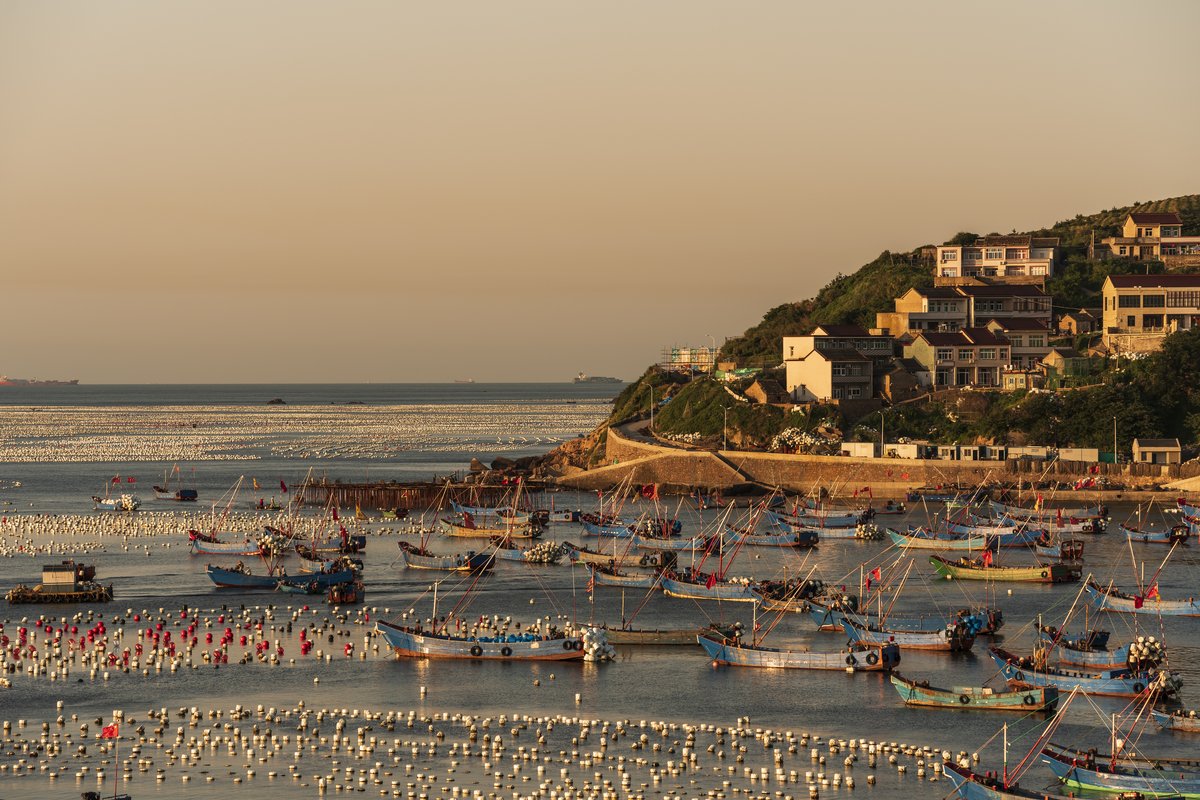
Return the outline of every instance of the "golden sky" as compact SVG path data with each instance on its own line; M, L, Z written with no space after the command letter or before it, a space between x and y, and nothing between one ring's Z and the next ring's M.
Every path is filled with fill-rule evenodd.
M100 382L567 380L579 371L633 378L668 344L703 344L742 332L773 305L810 296L837 273L852 271L881 252L942 241L958 232L1027 229L1103 208L1200 191L1200 103L1198 99L1200 4L1189 2L623 2L157 2L11 0L0 5L0 234L2 373Z

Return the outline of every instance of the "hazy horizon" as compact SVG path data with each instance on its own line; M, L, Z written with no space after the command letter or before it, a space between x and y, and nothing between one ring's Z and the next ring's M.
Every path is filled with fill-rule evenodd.
M580 372L633 379L669 345L706 345L740 333L776 304L805 298L879 254L946 240L959 231L1027 230L1098 210L1200 191L1199 110L1186 90L1200 60L1190 38L1200 20L1197 3L1013 2L998 8L953 2L836 4L676 2L567 5L546 0L490 4L218 2L17 2L0 5L0 264L4 265L1 374L99 384L561 382Z

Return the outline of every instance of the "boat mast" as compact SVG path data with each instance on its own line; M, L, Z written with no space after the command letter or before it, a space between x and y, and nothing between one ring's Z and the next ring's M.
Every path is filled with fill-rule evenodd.
M1003 728L1003 783L1006 788L1008 785L1008 749L1007 726L1007 722L1005 722Z

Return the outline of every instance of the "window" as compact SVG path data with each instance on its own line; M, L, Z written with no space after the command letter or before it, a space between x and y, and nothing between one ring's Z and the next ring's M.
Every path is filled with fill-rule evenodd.
M979 353L979 360L996 360L996 348L980 348Z
M1125 295L1123 294L1118 296L1118 307L1123 308L1137 308L1141 307L1141 299L1140 295Z
M998 354L999 360L1006 361L1008 357L1008 348L999 348Z
M1029 342L1028 346L1032 348L1038 348L1043 347L1045 343L1044 336L1040 335L1031 335L1029 338ZM1011 343L1015 346L1017 346L1017 342L1015 340Z
M972 351L969 349L958 349L958 359L961 360L970 361L972 358Z
M849 371L849 375L855 377L861 377L863 374L864 368L862 364L855 364L850 366Z
M794 358L795 353L793 352L795 351L795 347L791 345L789 345L789 358Z
M999 300L976 300L976 313L994 313L1003 311L1003 302Z
M852 399L862 397L862 392L861 387L856 386L848 387L848 397Z
M1167 306L1175 308L1193 308L1200 307L1200 291L1173 291L1167 293Z
M957 269L952 267L950 268L943 268L941 271L941 277L956 277Z
M947 250L942 252L941 256L943 262L955 262L958 260L958 256L957 251L953 250Z
M951 348L938 348L935 353L935 357L937 361L949 361L953 359L953 352Z
M966 368L958 368L956 371L956 385L966 385L970 383L970 370Z
M1129 315L1126 317L1127 321L1127 328L1133 329L1136 325L1136 316L1132 315Z
M985 251L985 258L988 260L1002 260L1004 256L1004 248L987 248Z
M1023 249L1007 249L1006 256L1007 260L1028 260L1028 251Z
M845 391L843 387L837 386L832 389L832 395L833 399L843 399L845 395Z
M977 249L963 249L963 257L964 261L976 261L980 259L981 251Z
M1023 337L1018 335L1009 335L1010 344L1014 347L1023 347ZM1032 337L1030 343L1033 347L1033 342Z
M949 370L943 370L945 369L935 371L935 385L940 386L945 386L949 384L950 376Z
M1048 271L1046 266L1038 265L1034 265L1036 266L1031 266L1030 271L1030 275L1047 275Z
M1142 323L1142 327L1145 329L1161 329L1163 326L1163 314L1148 314L1143 316Z
M833 364L831 368L833 377L845 377L849 374L848 369L848 365L844 364Z
M1142 299L1143 303L1143 307L1152 308L1161 308L1165 306L1165 295L1144 295Z

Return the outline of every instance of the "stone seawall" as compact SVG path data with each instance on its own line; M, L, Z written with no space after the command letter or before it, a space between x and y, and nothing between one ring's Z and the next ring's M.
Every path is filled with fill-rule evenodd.
M610 428L607 434L605 466L559 479L561 485L584 490L607 489L629 479L636 485L652 483L675 486L729 489L755 483L803 493L818 485L837 495L851 495L869 486L873 496L900 498L914 487L960 483L972 485L988 481L1042 480L1072 482L1087 474L1087 466L1065 461L1059 470L1047 472L1044 464L1029 461L987 462L863 458L729 451L715 452L683 449L637 440ZM1112 465L1102 465L1104 471L1127 485L1148 488L1174 480L1179 468L1136 466L1136 476Z

